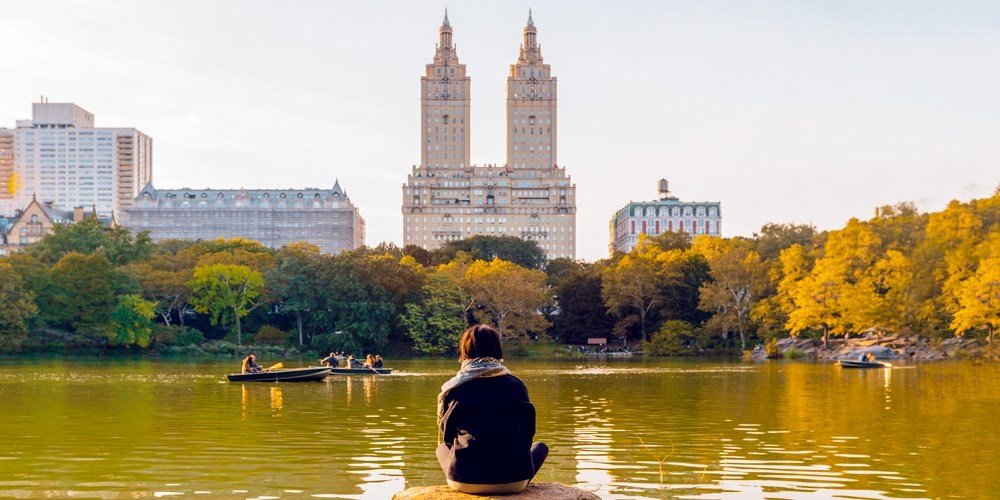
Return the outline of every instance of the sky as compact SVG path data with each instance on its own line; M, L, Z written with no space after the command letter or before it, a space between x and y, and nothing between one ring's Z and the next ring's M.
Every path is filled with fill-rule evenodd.
M810 224L821 230L841 228L851 217L870 219L876 207L912 201L922 211L938 211L952 201L992 196L1000 178L1000 1L710 1L430 1L68 0L5 0L0 25L6 47L0 69L0 127L13 127L44 94L51 102L73 102L93 113L98 127L135 127L154 138L154 185L159 188L330 188L337 179L366 219L367 244L402 241L401 188L420 155L420 78L433 55L445 7L448 11L458 54L472 80L471 160L476 164L505 162L505 84L509 65L515 62L530 7L544 58L558 78L558 160L577 186L577 258L590 261L607 257L611 214L629 202L655 200L657 180L667 178L673 194L683 201L721 201L723 236L750 236L768 222Z

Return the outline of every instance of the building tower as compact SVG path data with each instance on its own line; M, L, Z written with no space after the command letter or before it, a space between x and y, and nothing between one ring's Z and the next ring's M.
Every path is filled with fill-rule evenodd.
M457 58L451 38L452 32L446 13L435 58L422 78L421 147L422 165L414 165L402 189L403 243L434 249L448 242L480 235L516 237L537 242L548 258L575 258L575 188L565 169L556 165L556 105L555 80L542 60L535 27L530 13L523 33L524 41L516 64L511 65L507 86L507 164L469 165L469 79Z
M550 65L544 64L540 46L537 42L537 32L529 9L528 21L523 30L523 41L517 62L511 65L507 83L507 164L513 168L550 168L557 164L557 79L551 75Z
M425 76L421 77L421 148L422 152L421 165L426 167L462 169L468 165L470 160L470 143L468 139L470 127L470 79L466 74L466 66L460 64L452 37L452 31L446 10L442 25L439 29L439 40L433 62L427 65Z

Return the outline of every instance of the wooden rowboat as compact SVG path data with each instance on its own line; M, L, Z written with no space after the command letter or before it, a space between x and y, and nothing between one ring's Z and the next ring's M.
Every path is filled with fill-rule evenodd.
M840 360L839 363L841 367L846 368L891 368L892 364L885 362L873 361L845 360Z
M330 369L330 375L386 375L392 373L392 368L358 368L354 369L348 368L339 368L335 367Z
M252 373L227 374L227 378L231 382L290 382L321 381L329 375L330 371L330 367L305 367L303 368L277 369Z

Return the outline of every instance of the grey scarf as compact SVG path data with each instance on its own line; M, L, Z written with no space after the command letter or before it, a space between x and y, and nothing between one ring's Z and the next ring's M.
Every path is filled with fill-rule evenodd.
M442 427L445 408L444 407L444 401L448 393L455 388L467 382L480 378L496 377L510 374L510 371L502 364L502 360L498 360L491 357L486 357L482 358L476 358L464 361L458 373L442 385L441 390L437 400L437 421L439 432L439 442L443 436L443 431Z

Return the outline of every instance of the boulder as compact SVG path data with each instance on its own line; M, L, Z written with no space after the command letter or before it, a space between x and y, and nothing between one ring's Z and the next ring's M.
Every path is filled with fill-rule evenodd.
M511 495L479 496L456 492L446 485L418 487L412 487L394 494L391 500L483 500L487 499L504 500L600 500L600 497L589 491L574 487L557 483L536 483L532 482L523 493Z

